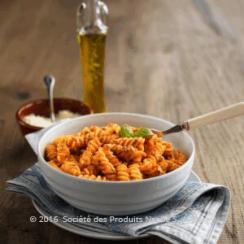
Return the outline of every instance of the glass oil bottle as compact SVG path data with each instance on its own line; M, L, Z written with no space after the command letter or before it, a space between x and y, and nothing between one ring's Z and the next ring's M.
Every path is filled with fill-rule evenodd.
M82 77L83 87L83 100L86 104L90 106L93 112L97 113L101 112L105 112L104 85L104 72L105 54L106 40L107 32L108 28L106 24L106 17L108 14L108 9L106 5L102 1L98 0L84 0L79 7L77 13L77 37L80 47L80 56Z

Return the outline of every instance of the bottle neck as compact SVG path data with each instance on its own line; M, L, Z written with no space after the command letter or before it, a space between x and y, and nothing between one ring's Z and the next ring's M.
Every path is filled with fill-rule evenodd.
M106 17L108 13L107 5L100 0L84 0L84 1L80 6L78 9L77 18L77 22L78 32L83 34L88 33L92 34L93 33L100 33L104 34L107 33Z
M89 3L88 9L89 7L91 22L91 24L94 28L96 25L96 23L98 18L97 14L98 10L97 12L98 8L98 1L96 0L88 0L88 5Z

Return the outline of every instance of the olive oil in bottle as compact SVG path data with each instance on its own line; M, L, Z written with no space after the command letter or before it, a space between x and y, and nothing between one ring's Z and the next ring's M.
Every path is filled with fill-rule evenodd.
M94 112L105 112L104 89L104 68L105 50L106 34L82 34L79 36L80 42L80 51L81 65L83 85L83 96L84 102L90 106Z
M90 106L94 113L105 112L104 85L104 73L105 51L106 41L107 27L105 23L105 17L107 13L107 8L105 4L99 0L85 0L80 6L78 10L77 19L77 25L78 37L80 48L80 56L82 76L83 90L83 99L86 104Z

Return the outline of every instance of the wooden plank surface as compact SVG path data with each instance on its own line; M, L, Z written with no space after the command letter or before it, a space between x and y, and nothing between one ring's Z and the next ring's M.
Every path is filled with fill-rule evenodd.
M243 21L244 1L214 0L210 5L214 13L221 13L233 33L232 37L221 35L208 26L192 0L178 0L107 0L110 12L106 73L106 93L108 110L144 113L154 115L176 122L243 100L244 96L244 63L243 48L244 32ZM29 216L38 215L31 203L26 197L4 191L5 181L15 176L34 163L35 157L21 135L15 121L14 114L17 108L25 101L45 96L42 80L43 75L51 73L58 79L54 95L81 98L79 52L75 37L75 12L80 0L44 0L40 1L22 0L0 0L0 166L0 243L105 243L107 242L80 237L62 230L50 224L30 223ZM232 202L227 223L219 241L220 244L244 243L244 166L243 162L244 148L244 132L243 127L244 117L199 129L192 133L197 147L197 154L194 169L204 181L227 185L232 191ZM158 237L135 241L144 244L163 243Z

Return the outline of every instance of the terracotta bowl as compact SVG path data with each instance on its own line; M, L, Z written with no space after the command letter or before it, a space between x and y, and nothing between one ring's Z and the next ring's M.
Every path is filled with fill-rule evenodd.
M31 113L42 116L49 117L50 112L48 99L36 99L38 100L33 100L26 103L19 108L16 112L16 120L20 127L20 129L23 135L37 131L41 129L43 128L41 127L37 127L29 124L24 121L23 118L27 115L31 114ZM59 112L61 110L68 110L74 113L78 113L82 115L90 114L91 112L90 108L85 104L82 101L68 98L55 98L54 101L54 107L55 113Z

